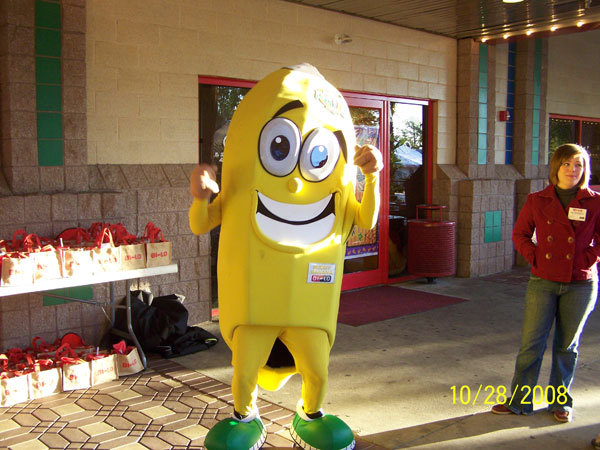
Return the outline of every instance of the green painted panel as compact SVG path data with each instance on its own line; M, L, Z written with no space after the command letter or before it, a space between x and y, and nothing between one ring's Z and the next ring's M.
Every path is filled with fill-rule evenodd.
M488 90L485 88L480 87L479 90L479 103L487 103Z
M63 135L62 130L62 115L55 113L50 113L38 112L37 117L37 127L38 139L62 139Z
M478 112L479 114L479 118L487 118L487 103L481 104L480 102L479 106L479 110Z
M59 84L58 86L52 85L36 85L37 93L37 111L55 111L59 112L62 111L62 88Z
M60 29L61 27L61 11L60 4L47 2L40 0L36 0L35 9L35 27L42 27Z
M534 52L534 67L536 70L541 69L542 59L542 55L541 42L540 40L536 40Z
M480 73L479 76L478 80L479 82L479 87L482 88L488 88L488 81L487 74L483 73Z
M494 211L493 218L493 225L497 227L501 226L501 223L502 215L501 211Z
M60 59L56 58L42 57L36 57L36 83L55 84L61 84L62 80L61 71L61 63Z
M70 296L75 298L91 300L93 297L93 286L89 285L87 286L81 286L69 288L70 292L71 292Z
M493 229L491 228L486 227L484 230L484 242L487 243L492 242L493 236Z
M501 241L501 227L494 227L492 233L492 242L497 242Z
M541 94L541 81L538 79L534 79L533 91L534 95L535 96L539 97Z
M36 54L39 55L61 57L61 35L60 31L44 29L35 29L35 38Z
M80 286L78 287L74 287L49 291L51 294L66 296L79 299L89 300L93 299L93 286ZM43 306L48 306L61 304L71 302L68 300L55 298L53 297L43 296Z
M478 136L478 147L476 147L480 150L486 150L487 148L487 134L483 133L479 133Z
M534 109L533 112L533 123L535 129L536 125L539 129L540 119L540 110L538 109Z
M478 133L481 133L486 134L487 132L487 118L479 118L478 121Z
M489 228L493 226L493 211L486 211L484 214L484 226L485 228Z
M485 44L481 44L479 48L479 72L482 73L487 73L488 71L488 46Z
M487 164L487 151L485 150L480 149L479 151L478 149L478 163L479 165L483 165Z
M48 140L40 139L38 142L38 162L39 166L61 166L64 164L63 159L64 150L63 149L63 141L58 139L54 140Z
M538 165L539 161L539 153L538 151L534 151L533 153L532 151L532 165Z

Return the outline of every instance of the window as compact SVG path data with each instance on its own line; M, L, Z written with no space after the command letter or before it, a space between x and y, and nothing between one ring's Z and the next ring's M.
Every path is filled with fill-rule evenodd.
M595 185L600 185L600 119L571 116L554 115L550 115L549 132L549 158L557 147L566 143L576 143L587 149L590 155L591 163L591 177L590 184Z

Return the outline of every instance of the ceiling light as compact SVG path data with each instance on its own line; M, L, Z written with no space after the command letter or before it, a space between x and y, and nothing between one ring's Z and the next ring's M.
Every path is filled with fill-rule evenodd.
M504 3L518 3L524 1L522 0L503 0Z
M503 37L503 39L506 39L504 40L508 39L509 35L510 34L504 34Z
M531 36L529 35L533 34L533 30L527 30L526 35Z
M482 37L481 40L482 43L484 43L489 39L486 37Z
M576 27L580 27L584 25L584 21L578 21L576 25L578 26Z
M558 26L557 25L553 25L550 29L552 32L557 30L558 28Z

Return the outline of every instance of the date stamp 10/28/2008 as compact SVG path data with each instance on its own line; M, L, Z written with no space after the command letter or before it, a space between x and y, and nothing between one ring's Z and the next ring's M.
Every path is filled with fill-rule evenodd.
M467 385L458 386L454 385L450 387L452 394L452 404L469 405L475 406L479 402L485 405L506 404L511 405L513 398L506 386L502 385L497 386L481 384L472 388ZM563 405L568 402L566 386L560 386L557 388L550 386L543 387L538 385L532 387L524 385L522 386L516 386L514 392L519 393L522 398L519 404L528 404L539 405L544 403L551 404L556 403Z

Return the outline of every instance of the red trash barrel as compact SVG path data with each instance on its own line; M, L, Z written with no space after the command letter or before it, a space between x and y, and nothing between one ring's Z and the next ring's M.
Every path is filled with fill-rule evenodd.
M444 206L436 205L417 205L416 219L408 220L408 272L413 275L423 276L429 279L445 276L452 276L455 272L455 221L443 221L441 217ZM428 218L421 218L419 214L426 211L430 213ZM440 213L438 218L432 218L435 212Z

